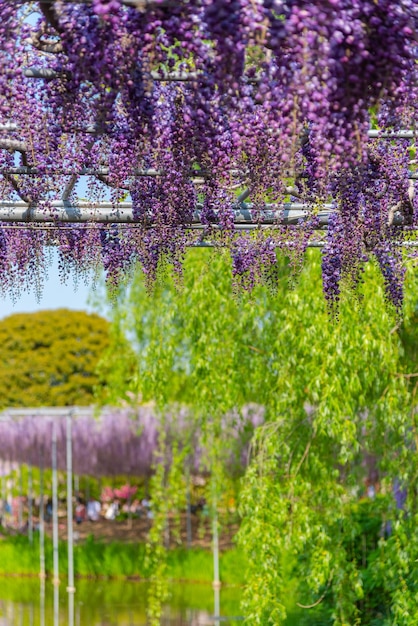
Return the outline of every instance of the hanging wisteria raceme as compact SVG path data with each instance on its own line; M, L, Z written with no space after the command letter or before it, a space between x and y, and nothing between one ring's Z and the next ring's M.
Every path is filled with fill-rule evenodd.
M199 441L198 423L185 408L176 407L162 419L152 407L144 406L137 410L106 409L96 418L94 412L83 409L79 416L76 410L72 428L73 456L73 471L80 475L103 476L125 475L130 476L148 476L152 474L156 463L171 464L171 458L159 458L159 437L163 431L168 452L175 441L177 446L188 446L187 466L192 473L203 473L209 471L205 464L205 451ZM51 467L52 421L56 421L57 445L57 463L60 470L66 470L66 425L65 414L61 409L54 415L53 409L26 411L19 417L19 410L5 411L0 415L0 459L9 462L27 463L36 466ZM227 415L222 419L224 435L230 442L224 461L230 471L237 475L242 474L248 462L249 445L254 429L264 422L264 409L256 405L247 405L241 410Z
M0 26L0 217L23 201L28 210L23 219L53 221L54 229L13 230L5 221L0 231L0 288L7 291L23 278L37 282L46 244L59 246L63 274L102 264L112 286L139 261L150 280L154 279L161 260L170 261L179 272L186 247L202 240L230 247L238 282L251 287L263 263L271 264L276 247L302 254L310 239L319 237L317 215L329 204L338 215L332 219L324 254L324 289L328 300L335 305L342 279L352 286L357 283L365 260L375 256L381 268L389 298L398 309L402 305L403 260L399 249L403 235L415 221L415 133L405 142L386 135L415 127L418 120L417 66L418 4L416 0L256 0L123 1L0 0ZM110 203L108 222L122 222L128 200L132 227L97 225L102 201ZM303 220L288 218L282 204L296 202L304 206ZM237 211L247 210L250 233L237 232ZM79 219L82 211L89 224L70 227L60 222ZM262 227L267 220L270 226L267 235Z

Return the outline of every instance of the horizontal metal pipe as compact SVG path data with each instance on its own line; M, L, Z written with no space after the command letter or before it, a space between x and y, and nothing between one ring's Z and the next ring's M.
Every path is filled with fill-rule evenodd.
M82 168L77 171L72 171L67 168L63 169L59 168L52 170L48 169L44 170L34 167L28 167L19 166L15 167L0 168L0 174L27 175L37 175L41 176L45 175L54 176L68 175L69 176L75 175L80 176L105 176L109 175L109 168L105 167L101 168ZM137 169L133 171L132 175L137 176L145 176L154 177L162 175L164 171L151 168L146 169ZM195 174L201 175L199 171Z
M108 167L95 168L82 168L78 171L70 170L67 168L45 169L45 170L34 167L20 166L8 167L0 168L0 175L5 174L11 175L66 176L107 176L113 173ZM148 168L144 169L138 168L133 170L127 177L131 176L140 177L155 177L164 175L164 171L153 168ZM189 176L199 182L202 179L207 178L210 174L207 172L199 170L190 169ZM236 178L242 176L246 176L244 171L233 169L228 172L232 177Z
M56 201L47 206L30 206L23 202L0 201L0 221L9 222L29 222L36 223L57 222L80 223L90 222L105 223L138 223L142 220L135 220L131 202L121 203L115 207L110 203L102 203L95 205L84 202L74 205L60 201ZM261 225L288 224L295 224L313 214L309 206L301 203L290 203L279 205L266 205L262 211L254 211L251 204L234 208L234 222L237 228L246 226L250 229L257 228ZM319 225L324 225L328 224L328 215L335 208L330 204L326 204L318 214ZM203 228L201 220L201 207L195 210L190 223L185 223L185 227ZM150 227L153 221L149 217ZM216 222L213 227L218 228Z
M418 131L411 130L389 131L383 131L372 129L368 131L368 138L406 139L418 138ZM173 73L162 76L157 72L151 72L151 76L154 80L186 82L188 80L195 80L199 76L197 74ZM67 129L64 132L94 134L102 134L107 129L97 124L89 124L83 128ZM0 132L11 132L20 130L18 124L11 122L0 124ZM31 68L24 71L34 73L35 71L44 72L48 76L54 71L42 68L38 70Z
M113 172L108 167L95 168L88 168L84 167L77 171L71 170L67 168L60 168L43 170L35 167L15 166L17 167L10 167L0 168L0 175L4 174L11 175L66 176L107 176ZM138 168L129 173L129 176L136 177L155 177L164 175L164 171L159 169L151 168L142 169ZM198 170L190 170L190 178L195 179L195 182L200 183L210 175L206 172ZM232 170L228 173L234 178L245 177L246 173L240 170ZM410 171L408 178L411 180L418 180L418 172ZM289 188L288 194L293 195L292 190Z
M90 124L82 128L62 129L62 132L66 133L83 134L103 134L103 127L96 124ZM11 122L4 124L0 124L0 132L16 132L20 130L20 128L18 124Z
M10 151L26 152L26 146L24 142L18 140L6 138L0 138L0 149L4 149Z
M9 122L11 123L1 124L0 125L0 131L7 132L17 131L19 127L17 127L19 126L15 123Z
M0 414L0 421L7 421L24 417L66 417L71 409L74 415L86 417L93 416L94 414L94 409L90 407L67 406L65 407L56 407L10 408L3 410Z
M174 6L178 6L182 3L178 0L121 0L122 4L135 7L141 10L156 8L161 7ZM65 0L69 4L92 4L92 0ZM57 0L42 0L42 4L52 4ZM34 0L24 0L25 3L28 4Z
M372 130L368 130L368 138L379 138L402 139L407 139L418 138L418 131L410 130L388 131Z
M162 72L152 71L144 74L144 78L150 77L153 80L159 82L185 82L194 81L199 78L203 78L203 75L195 72ZM70 76L70 74L64 71L58 72L50 68L45 68L31 67L23 69L23 75L28 78L34 78L50 80L56 79L63 77Z

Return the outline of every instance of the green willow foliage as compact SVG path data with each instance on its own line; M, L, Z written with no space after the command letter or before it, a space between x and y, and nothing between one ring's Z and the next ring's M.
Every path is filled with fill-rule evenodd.
M265 407L266 423L256 431L252 449L252 460L241 483L239 541L250 559L243 611L250 626L278 626L285 618L285 597L289 563L283 572L284 555L292 565L292 574L299 582L296 599L306 608L307 623L344 625L359 624L414 624L418 595L417 489L417 427L414 407L416 371L418 290L411 278L407 286L404 320L399 324L385 301L383 282L372 262L366 267L358 295L342 299L338 321L330 319L322 293L319 252L312 250L293 290L288 285L289 269L286 260L278 260L276 275L267 277L272 288L257 286L252 293L234 297L227 258L221 253L195 249L186 256L183 286L178 289L170 277L163 277L152 294L147 295L141 276L119 297L114 310L114 337L129 336L134 350L124 351L115 342L100 369L103 380L114 367L107 398L114 401L128 396L156 401L160 407L177 402L190 406L198 418L202 440L209 450L207 461L219 499L227 488L228 470L221 460L231 441L224 431L223 414L252 401ZM375 483L376 497L367 497L366 485ZM395 490L405 501L402 509L396 507Z

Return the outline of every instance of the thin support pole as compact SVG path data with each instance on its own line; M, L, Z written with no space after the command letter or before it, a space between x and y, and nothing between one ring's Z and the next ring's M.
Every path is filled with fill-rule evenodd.
M190 482L190 472L187 467L186 474L186 482L187 480L186 489L186 528L187 548L190 549L192 544L192 530L191 509L191 505Z
M75 620L75 596L74 592L70 592L69 594L68 592L68 626L74 626Z
M45 578L41 578L40 583L40 626L45 626Z
M6 479L6 464L4 460L2 462L2 466L1 489L1 500L2 498L1 507L1 524L4 528L6 525L6 506L7 502Z
M14 498L15 488L15 480L14 469L11 464L11 469L12 471L10 476L10 480L8 482L8 501L10 505L11 516L10 523L13 528L15 527L15 502Z
M28 538L30 543L34 542L33 541L33 472L32 465L29 465L28 468Z
M22 533L23 525L23 486L22 471L22 467L19 463L18 468L18 524L18 531Z
M212 524L213 546L213 579L214 601L214 616L215 624L220 624L220 588L221 586L219 568L219 534L218 525L217 502L216 494L214 492L213 499L213 513Z
M132 529L133 522L132 521L132 504L131 502L132 500L130 495L127 501L128 511L128 528L131 529Z
M72 424L73 414L70 410L66 417L66 445L67 467L67 531L68 553L68 580L67 591L69 595L69 624L72 625L74 621L74 599L73 595L75 591L74 580L74 555L73 522L73 501L72 486L73 482L72 461Z
M57 418L53 418L52 425L51 455L52 471L52 512L53 534L53 585L59 585L59 555L58 532L58 490L57 467Z
M45 530L44 507L44 463L43 452L41 452L40 465L39 507L39 539L40 561L40 575L41 581L45 579L46 575L45 570Z

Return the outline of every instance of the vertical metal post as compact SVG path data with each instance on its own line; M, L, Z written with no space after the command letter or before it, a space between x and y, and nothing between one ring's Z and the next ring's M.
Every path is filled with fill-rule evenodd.
M217 502L216 494L214 489L213 502L213 516L212 523L213 545L213 566L214 574L213 578L214 600L214 616L215 624L220 624L220 586L221 586L219 570L219 542L218 525Z
M45 626L45 578L41 578L40 583L40 626Z
M15 527L15 502L14 498L15 488L15 478L13 468L11 464L11 472L10 479L7 484L8 490L8 494L7 498L10 505L11 516L10 519L10 523L13 528Z
M40 575L41 581L45 579L45 533L44 510L44 464L43 451L41 451L40 465L40 469L39 506L39 538L40 560Z
M53 418L52 425L51 453L52 475L52 512L53 520L52 518L53 526L53 585L59 585L59 560L58 527L58 491L57 468L57 418Z
M22 467L19 463L18 468L18 531L22 533L23 525L23 494L22 471Z
M66 417L66 445L67 467L67 530L68 552L68 583L67 587L68 597L68 622L69 626L74 626L74 594L75 590L74 581L74 555L73 532L73 518L72 487L73 483L72 460L72 426L73 412L70 410Z
M1 523L5 528L6 524L6 508L7 500L6 502L7 497L6 486L6 464L3 459L2 464L1 490L2 505L1 506Z
M28 467L28 538L30 543L34 542L33 541L33 472L32 467L30 464Z
M191 507L190 484L190 471L188 467L186 470L186 479L187 483L186 488L186 530L187 544L187 548L190 549L192 544L192 530L191 511Z

